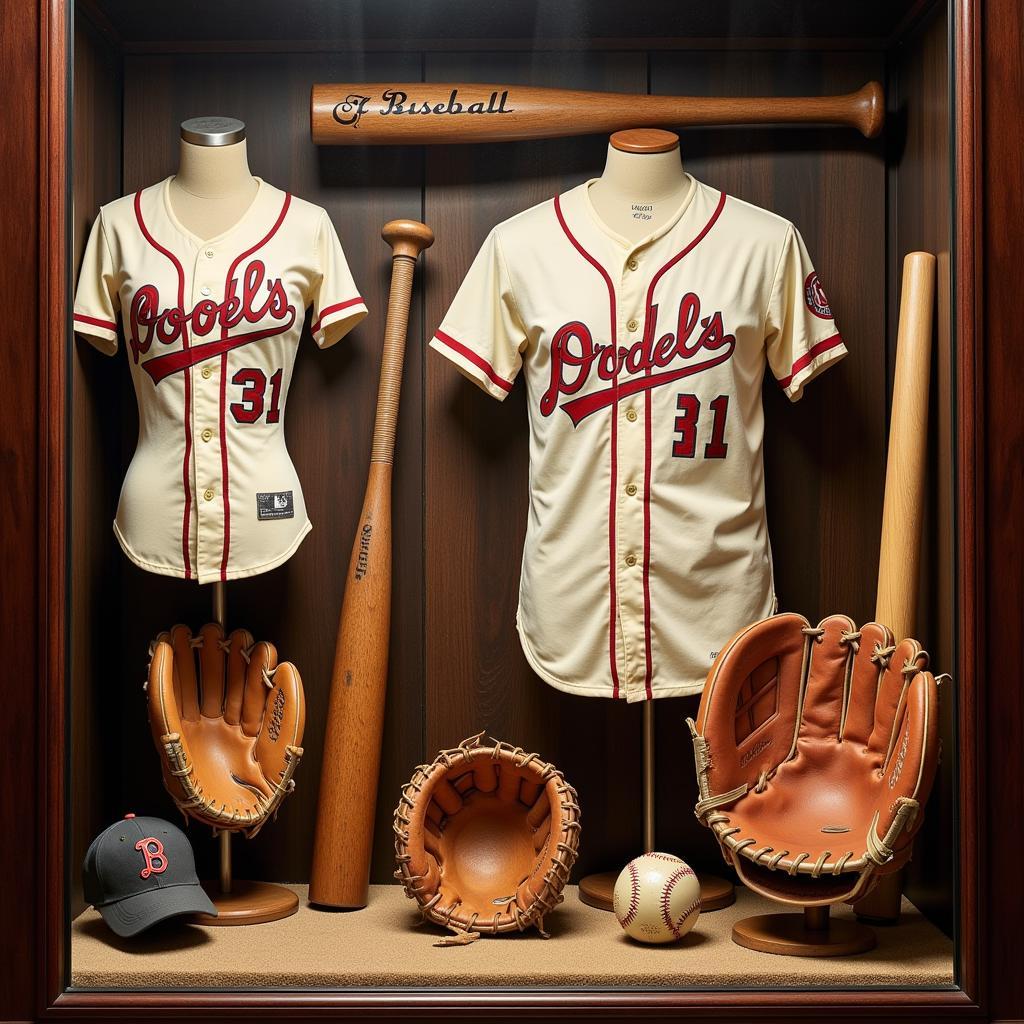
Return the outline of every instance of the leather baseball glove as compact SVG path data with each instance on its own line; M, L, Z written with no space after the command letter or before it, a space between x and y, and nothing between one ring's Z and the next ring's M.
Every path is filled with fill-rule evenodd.
M431 764L419 766L401 794L394 821L397 870L395 874L427 920L449 928L454 933L434 943L440 946L466 944L480 937L536 927L545 938L544 917L563 900L562 891L577 856L581 818L575 790L553 765L542 762L538 756L495 740L481 744L483 733L465 740L456 748L441 751Z
M920 645L910 638L895 645L890 630L874 622L858 630L848 617L834 614L813 628L801 615L780 614L747 627L735 636L719 656L706 684L696 723L690 720L699 785L698 818L713 830L725 857L748 887L775 900L806 906L855 901L871 889L879 876L898 870L910 857L913 837L920 827L938 761L938 690Z
M157 637L152 646L146 687L151 731L161 758L165 787L181 811L217 829L242 831L251 838L274 813L287 793L294 788L293 774L300 760L305 711L302 684L294 664L278 661L275 646L266 642L255 643L249 631L237 629L226 638L219 624L209 623L194 637L187 626L178 625Z

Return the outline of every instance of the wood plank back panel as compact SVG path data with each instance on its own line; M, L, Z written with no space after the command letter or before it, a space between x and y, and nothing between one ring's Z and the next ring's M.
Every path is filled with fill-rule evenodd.
M110 497L119 493L120 418L122 401L128 399L121 379L88 343L74 339L69 369L73 415L70 458L73 511L71 524L70 681L71 756L73 765L102 765L106 757L104 723L112 651L110 611L119 607L123 564L111 531ZM85 245L99 206L121 194L121 62L99 34L79 18L75 32L75 74L71 167L73 172L72 275L77 275ZM71 809L71 902L74 913L82 908L80 867L98 825L117 811L109 809L110 788L102 771L77 771Z
M335 349L319 353L307 337L300 353L286 422L289 442L315 526L291 562L269 574L228 585L228 619L272 640L301 668L309 700L306 751L296 793L255 843L237 844L237 874L288 880L307 879L326 695L343 575L366 472L387 277L387 252L378 230L393 215L422 218L436 231L437 243L425 257L410 331L396 471L395 597L389 697L372 878L386 882L392 871L390 817L400 783L438 749L482 728L554 760L579 789L586 816L580 872L617 865L641 848L640 708L557 693L528 670L514 621L527 506L528 440L523 388L496 404L425 347L481 242L495 223L601 172L607 141L600 137L481 147L315 150L308 141L305 103L313 80L500 80L627 91L663 92L812 93L848 90L881 73L879 55L702 51L684 55L471 53L415 55L328 54L129 56L125 60L124 189L129 192L175 170L178 121L199 113L224 112L246 120L253 171L329 209L373 316ZM834 301L853 354L792 408L769 380L766 390L769 512L782 604L814 616L842 608L862 619L873 607L885 424L884 163L879 145L837 130L766 130L759 132L692 131L683 136L684 160L700 179L791 218L800 227ZM140 690L151 636L179 619L197 625L210 616L207 589L143 573L126 562L108 532L119 483L135 443L135 405L128 396L112 430L121 435L103 514L99 562L124 574L117 622L122 661L117 687L121 717L111 722L97 775L122 780L105 807L107 817L142 809L175 816L160 784ZM697 711L694 699L658 703L658 841L705 867L721 867L709 834L694 821L692 760L682 718ZM123 356L113 368L87 352L113 386L131 393ZM202 867L213 871L213 846L193 830Z
M949 134L948 19L941 5L920 29L905 41L894 64L889 102L893 111L889 141L890 246L889 251L889 381L894 369L896 330L903 255L919 248L937 256L936 302L928 427L929 445L916 634L931 655L933 672L956 672L955 567L953 507L954 480L953 425L957 408L952 371L950 244L952 197L950 186ZM928 857L917 855L908 867L907 894L949 933L953 927L953 904L948 895L948 880L953 876L958 837L955 813L957 757L943 756L917 849L929 849ZM961 679L953 678L940 692L940 736L944 751L955 752L955 710Z

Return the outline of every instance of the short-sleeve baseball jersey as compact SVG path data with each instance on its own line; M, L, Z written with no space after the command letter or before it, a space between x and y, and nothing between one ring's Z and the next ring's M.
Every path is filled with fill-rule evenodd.
M121 323L139 410L139 438L123 484L113 529L131 561L150 572L207 582L245 577L266 571L288 560L310 528L299 480L284 442L284 415L293 366L307 308L312 305L312 335L321 348L334 344L368 313L352 279L339 239L325 211L259 180L256 196L238 224L215 238L200 239L177 221L169 199L168 179L101 208L84 255L74 306L74 328L103 352L114 355Z
M762 382L766 364L790 400L799 400L808 381L846 353L821 282L792 223L691 179L685 199L665 227L633 244L602 223L588 197L590 181L497 225L485 241L430 345L493 397L503 400L524 370L530 429L530 502L516 623L527 660L544 681L573 693L637 700L698 693L718 652L738 628L774 612L776 603L764 498Z

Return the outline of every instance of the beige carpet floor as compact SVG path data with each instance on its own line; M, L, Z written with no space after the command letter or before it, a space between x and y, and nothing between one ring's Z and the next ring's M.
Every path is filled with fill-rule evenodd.
M625 936L612 915L581 904L575 886L567 889L565 902L548 918L549 941L533 933L480 940L469 946L438 948L431 944L444 931L420 923L414 906L397 886L373 886L369 908L358 912L317 912L306 905L306 886L294 886L301 899L299 913L282 921L250 927L211 928L170 921L133 940L119 940L91 908L72 924L72 982L75 987L104 989L417 987L428 986L525 987L580 986L656 988L949 986L953 983L951 942L904 900L904 918L898 926L877 929L878 947L857 957L818 959L774 956L746 950L730 942L731 925L741 917L778 910L778 906L742 888L733 907L700 916L693 931L678 944L658 947L637 945ZM849 916L850 908L842 908L836 916Z

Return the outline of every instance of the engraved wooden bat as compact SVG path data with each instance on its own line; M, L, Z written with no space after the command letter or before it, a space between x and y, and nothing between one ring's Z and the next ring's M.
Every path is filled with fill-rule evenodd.
M420 252L433 243L433 232L424 224L409 220L394 220L385 225L381 235L392 247L392 273L368 482L350 561L338 629L325 736L309 897L312 904L341 908L365 907L367 900L385 704L390 623L391 577L391 484L397 416L414 270Z
M884 119L884 94L881 84L874 80L851 94L814 97L705 97L591 92L529 86L457 83L374 83L314 84L311 94L311 133L314 143L328 145L362 145L496 142L614 132L627 128L796 123L851 126L870 139L880 134Z

